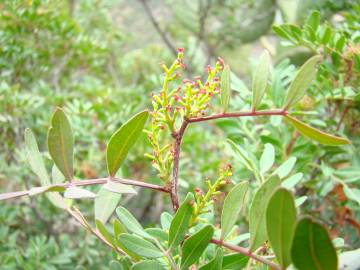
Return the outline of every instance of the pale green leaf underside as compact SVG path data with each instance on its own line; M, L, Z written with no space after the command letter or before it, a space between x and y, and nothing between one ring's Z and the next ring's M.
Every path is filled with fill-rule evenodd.
M254 75L252 87L253 94L253 98L252 105L253 109L256 109L260 103L264 95L266 90L270 72L270 57L269 52L265 51L261 54L260 58L259 63L256 68Z

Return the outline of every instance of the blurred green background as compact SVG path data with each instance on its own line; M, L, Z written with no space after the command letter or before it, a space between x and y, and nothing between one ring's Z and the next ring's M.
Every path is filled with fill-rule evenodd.
M276 147L278 165L293 155L297 157L296 170L305 174L297 192L297 196L306 196L303 210L316 216L329 226L332 236L342 238L346 247L359 248L360 162L359 86L360 54L360 6L358 1L324 0L139 0L133 1L111 0L5 0L0 3L0 192L16 191L40 184L25 161L23 142L24 129L29 127L34 131L42 151L47 157L46 136L50 117L57 105L63 107L72 124L76 144L75 159L76 177L80 179L106 176L105 149L109 137L120 125L138 111L151 107L151 93L160 91L162 76L160 63L171 63L176 56L176 48L184 47L187 78L203 75L207 65L215 63L218 56L222 57L232 68L232 86L234 94L231 104L232 111L249 108L252 71L262 50L267 49L271 53L273 62L272 81L264 107L275 107L298 66L314 53L322 53L329 59L321 65L317 80L298 108L308 113L311 124L329 132L339 132L349 137L354 143L346 148L323 147L297 136L291 128L284 127L276 117L265 119L223 120L190 127L184 139L181 164L180 187L182 194L188 189L203 185L206 178L214 179L220 164L231 162L234 167L234 182L251 177L251 173L234 159L222 142L230 137L240 143L257 158L261 155L264 143L270 142ZM111 251L77 225L67 214L52 206L45 196L39 196L0 203L0 269L73 269L80 264L87 269L105 269L113 255ZM120 203L127 206L144 224L156 224L162 211L172 211L169 201L164 195L149 191L139 190L139 196L124 196ZM150 147L144 138L130 153L122 172L124 177L156 183L160 182L150 163L143 155ZM321 29L313 33L306 27L312 24L306 19L314 9L321 14ZM271 28L284 23L298 24L302 38L297 38L297 29L289 36ZM80 209L90 218L93 214L92 203L80 202ZM347 59L351 59L351 71Z

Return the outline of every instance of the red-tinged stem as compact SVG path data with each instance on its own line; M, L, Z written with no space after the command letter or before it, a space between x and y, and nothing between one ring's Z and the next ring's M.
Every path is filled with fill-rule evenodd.
M226 248L235 252L243 254L257 261L267 265L271 267L272 269L281 270L281 267L278 265L258 255L251 252L250 250L243 247L238 246L227 243L220 240L214 239L212 239L211 242L212 243Z
M254 110L241 112L221 113L208 116L184 119L180 128L178 131L173 133L172 135L175 139L173 169L172 178L170 190L170 194L173 207L175 211L179 208L178 192L178 186L179 166L179 162L181 147L181 142L188 124L197 122L201 122L218 119L225 118L234 118L245 117L254 116L252 117L259 116L270 116L274 115L285 116L289 113L283 109L274 109L272 110L266 110L258 111Z
M144 188L151 189L162 192L169 193L171 192L166 188L158 185L157 185L140 181L127 179L115 178L100 178L96 179L89 179L77 181L69 183L69 182L65 183L50 185L46 187L52 188L50 187L60 187L67 188L71 186L80 186L101 185L106 184L108 180L126 185L136 186ZM0 200L5 200L19 197L26 196L30 194L30 190L23 190L25 191L12 192L8 193L0 194Z

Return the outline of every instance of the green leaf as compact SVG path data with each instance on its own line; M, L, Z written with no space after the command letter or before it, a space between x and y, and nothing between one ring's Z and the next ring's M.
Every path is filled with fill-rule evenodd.
M142 111L133 117L125 123L112 135L108 144L106 153L107 163L108 172L111 177L114 177L117 171L126 157L130 148L133 146L141 133L149 114L148 111Z
M217 247L216 253L214 259L213 259L208 263L199 268L199 270L222 270L223 258L224 253L223 249L219 247L218 249Z
M288 178L282 182L281 186L287 189L291 189L292 188L302 180L303 176L303 174L301 173L296 173Z
M116 210L117 215L120 221L125 227L128 231L147 238L151 238L151 236L145 232L143 227L141 225L136 219L128 210L123 207L118 207Z
M235 254L230 254L223 257L223 266L222 264L223 270L240 270L246 267L247 263L248 263L249 257L248 257L245 255L237 253L233 253Z
M334 270L338 269L338 264L337 253L327 232L323 226L309 218L305 217L299 221L296 227L291 253L293 264L299 270L307 270L311 269L318 270Z
M139 256L149 258L158 258L164 256L162 252L155 246L150 242L144 239L139 237L139 236L127 234L120 234L118 238L118 241L124 245L128 250L134 253Z
M131 269L132 270L162 270L166 269L157 261L153 260L145 260L147 261L142 261L134 264Z
M315 33L316 32L318 27L320 23L320 12L316 10L315 9L307 19L305 24L309 25L312 29Z
M264 151L260 159L260 172L263 174L267 172L273 166L275 159L275 150L272 144L266 142Z
M200 230L185 240L182 249L181 270L186 269L198 260L208 245L210 241L212 238L214 231L213 227L210 225L206 225Z
M109 270L125 270L120 262L113 260L111 262L110 260L109 266Z
M277 260L282 267L282 269L286 269L291 263L291 248L296 222L296 210L293 196L290 192L283 188L279 188L271 197L267 206L266 215L266 225L268 238L271 244L273 250L276 256Z
M115 210L121 198L121 194L109 191L102 186L97 194L97 197L95 198L94 207L94 212L95 218L101 221L101 222L105 224L111 216Z
M306 61L298 71L294 79L290 85L288 91L287 89L287 94L284 109L288 109L292 107L299 101L300 101L305 94L311 83L316 76L316 65L322 60L322 56L316 55Z
M231 82L230 75L231 73L229 65L225 65L225 66L222 72L221 79L221 103L223 111L224 112L226 112L228 108L230 100L231 92Z
M224 200L223 208L221 218L221 239L225 239L233 227L236 222L241 211L246 206L244 202L245 202L246 195L248 188L249 183L244 181L234 186Z
M160 241L164 242L168 241L168 233L167 233L163 230L159 228L148 228L144 231L154 238L159 240Z
M273 173L273 175L277 175L282 179L288 176L293 168L296 162L296 157L291 157L287 160L276 169Z
M275 190L281 183L281 179L277 176L273 176L261 185L255 194L249 210L249 220L250 242L250 248L252 251L259 247L267 239L266 228L266 207L272 195Z
M65 187L61 186L42 186L40 187L35 187L30 189L29 192L29 196L32 196L47 192L61 192L65 190Z
M52 118L51 122L51 126L48 132L48 147L49 153L55 164L69 182L73 179L73 148L74 144L72 132L70 124L65 114L61 108L57 108Z
M167 212L163 212L160 217L160 221L161 225L164 230L169 230L171 223L172 219L173 219L172 215Z
M269 54L266 50L261 54L259 62L257 66L254 74L252 88L253 94L252 107L254 110L257 108L261 101L264 95L267 88L268 81L270 72L270 56Z
M100 220L96 219L95 221L96 227L97 229L104 238L106 240L111 244L114 246L115 246L114 238L112 236L107 230L103 224Z
M88 198L92 199L96 197L96 194L88 190L84 189L75 186L71 186L67 188L64 193L64 197L70 199L81 199Z
M293 126L296 130L304 136L305 136L322 144L327 145L332 145L334 146L348 144L352 143L347 139L342 137L339 137L332 135L326 133L310 126L291 116L287 115L286 118Z
M188 229L189 223L192 216L193 209L191 203L193 202L194 198L193 194L189 192L184 201L179 208L176 213L173 219L172 219L169 231L169 249L173 249L171 248L178 246L184 239L184 237Z
M352 200L356 202L360 205L360 189L354 188L349 188L349 186L345 184L343 184L343 189L344 193L348 199Z
M106 184L102 187L107 190L114 193L125 194L137 194L137 192L132 186L128 185L126 185L112 181L113 180L108 180Z

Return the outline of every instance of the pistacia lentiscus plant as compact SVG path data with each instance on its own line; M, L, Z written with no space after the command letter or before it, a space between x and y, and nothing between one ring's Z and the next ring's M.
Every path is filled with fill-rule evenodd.
M309 217L299 215L302 198L295 199L293 192L299 174L290 175L295 160L290 159L278 167L274 166L275 149L267 143L259 162L233 141L228 140L228 146L255 176L256 182L251 185L246 180L236 183L231 182L232 166L226 165L219 169L219 174L207 182L207 191L197 188L193 191L189 190L185 198L179 199L178 185L181 142L189 125L224 118L281 116L301 134L322 144L339 146L350 143L347 139L324 133L295 118L291 113L292 107L301 100L316 74L321 56L313 56L300 68L288 89L283 107L267 110L257 110L267 89L270 76L271 59L267 51L262 54L253 79L253 97L250 111L228 112L231 95L230 69L220 58L214 67L207 66L207 79L196 78L192 80L181 79L181 72L185 67L183 62L184 50L179 48L177 58L169 67L163 64L164 78L161 91L151 97L153 109L140 112L123 124L111 137L107 145L106 156L108 176L97 179L75 179L73 171L74 142L70 124L63 110L59 108L54 113L48 133L48 151L54 163L51 178L47 172L33 133L29 130L25 130L25 142L29 163L33 171L40 179L42 186L23 191L1 194L0 199L4 200L24 196L32 196L44 193L54 205L65 210L83 226L114 251L115 259L109 263L111 269L252 269L286 269L290 267L301 270L322 269L330 270L338 268L338 256L326 229L318 222ZM132 186L155 190L169 195L174 211L173 215L166 212L162 213L160 226L145 229L125 207L117 207L122 193L136 193ZM141 181L120 178L116 175L128 153L142 132L146 133L153 152L145 154L151 161L164 185L157 185ZM95 217L95 226L83 216L74 203L79 199L94 199ZM215 211L211 206L225 185L230 190L225 197L220 218L214 219ZM248 221L249 233L239 234L235 225L241 216ZM100 185L100 191L96 194L82 187ZM113 221L111 233L107 223L116 208L116 217ZM238 245L245 240L249 240L248 248ZM220 111L213 110L221 107Z

